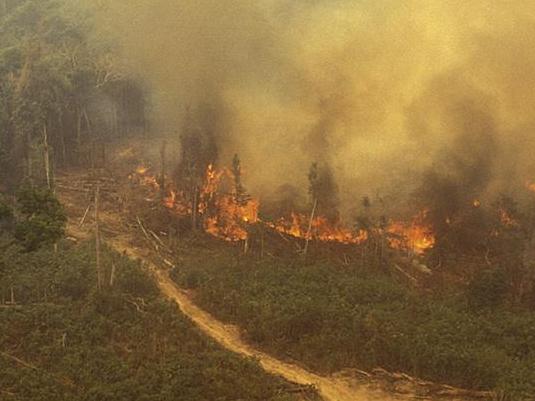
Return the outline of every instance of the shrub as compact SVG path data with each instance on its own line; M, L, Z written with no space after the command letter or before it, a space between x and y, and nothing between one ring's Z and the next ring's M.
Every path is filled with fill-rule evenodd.
M494 308L502 304L506 298L508 290L507 276L503 269L496 268L498 269L485 270L481 272L471 281L467 291L467 297L470 305L477 308Z

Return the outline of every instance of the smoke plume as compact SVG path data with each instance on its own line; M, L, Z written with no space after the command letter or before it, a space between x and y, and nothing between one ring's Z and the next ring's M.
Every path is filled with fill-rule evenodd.
M528 2L409 0L297 0L183 0L100 0L95 7L99 27L120 42L123 65L146 82L152 92L155 126L161 135L178 136L186 108L209 107L221 162L227 164L237 152L243 163L245 187L256 196L268 197L276 195L281 185L293 185L307 192L307 174L311 163L318 162L331 167L345 213L352 210L364 195L377 196L398 206L426 182L449 182L461 198L484 197L521 186L535 177L535 142L531 133L535 125L535 48L530 44L535 34L535 4Z

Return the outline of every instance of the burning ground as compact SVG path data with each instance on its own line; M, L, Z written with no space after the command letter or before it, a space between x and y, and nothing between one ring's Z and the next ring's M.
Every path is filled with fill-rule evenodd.
M414 254L421 254L433 247L435 240L431 228L425 223L426 211L422 212L410 221L385 221L384 227L375 227L357 228L345 225L339 220L333 221L325 216L317 214L315 210L307 215L288 209L288 216L280 216L272 221L259 218L260 200L247 196L241 199L237 187L236 172L226 168L219 170L210 164L207 169L198 192L198 199L192 202L188 202L183 192L179 191L169 179L164 179L164 188L152 168L141 164L129 177L131 182L140 184L152 190L154 196L160 196L162 204L176 216L200 221L199 225L208 233L218 238L233 242L240 241L247 241L252 225L259 224L298 239L347 244L363 244L372 235L384 235L390 247Z

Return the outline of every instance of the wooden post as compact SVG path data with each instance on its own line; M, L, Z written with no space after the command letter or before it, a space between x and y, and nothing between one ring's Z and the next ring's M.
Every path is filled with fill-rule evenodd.
M77 149L78 161L79 163L82 155L82 136L81 132L82 126L82 117L81 108L78 104L76 107L76 139Z
M47 186L50 191L52 188L51 178L50 167L50 158L49 149L48 138L47 125L45 121L43 129L44 152L44 156L45 170Z
M167 145L165 139L162 143L162 146L160 151L161 163L160 184L159 182L160 188L160 190L161 198L164 199L166 195L165 187L166 161L166 147Z
M96 259L97 281L97 289L100 290L101 288L101 272L100 249L100 240L99 217L99 197L100 189L97 183L95 194L95 215L94 213L95 219L95 241Z
M197 205L198 198L197 200L198 192L196 184L193 188L192 210L192 228L195 232L197 228L197 214L198 204Z
M264 227L262 224L260 228L261 232L261 244L260 255L260 259L263 260L264 256L264 238L265 234Z
M115 273L116 267L114 263L112 263L111 275L110 276L110 281L109 283L110 287L113 287L115 278Z
M309 221L304 250L304 254L305 256L307 255L308 247L309 244L313 221L318 202L316 198L313 207L311 213Z
M27 162L27 177L29 181L30 187L32 187L32 189L34 185L33 178L33 169L32 156L33 150L31 134L30 135L29 130L26 135L27 157L26 164Z

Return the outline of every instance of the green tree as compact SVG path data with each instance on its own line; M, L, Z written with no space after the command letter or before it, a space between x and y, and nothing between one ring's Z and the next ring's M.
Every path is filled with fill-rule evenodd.
M26 250L31 251L36 249L42 246L55 243L63 236L65 231L66 217L62 206L52 192L47 189L35 189L27 187L19 191L17 195L17 210L20 215L15 230L15 237L22 243Z

